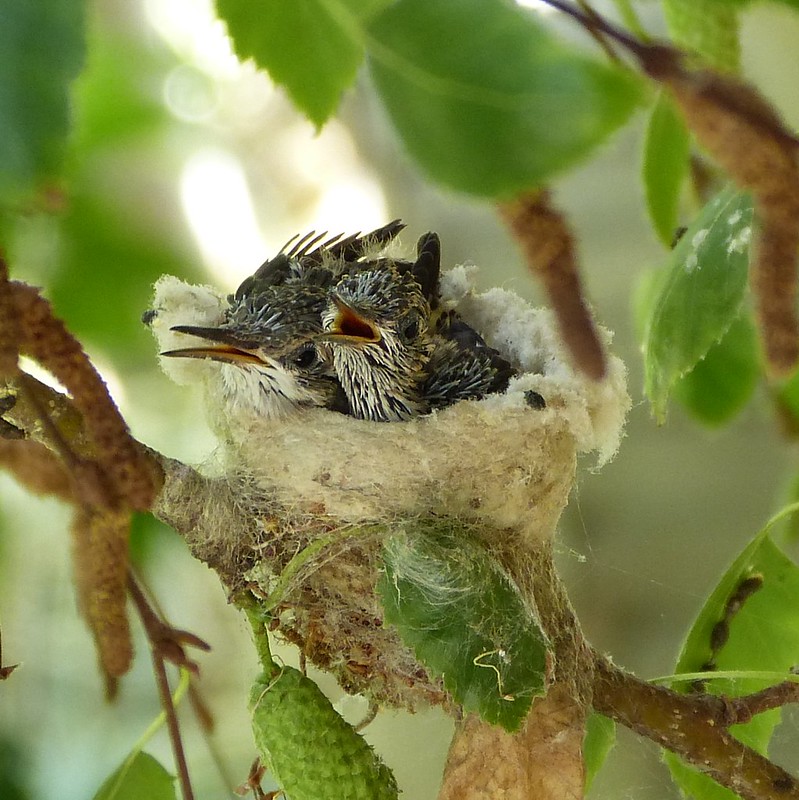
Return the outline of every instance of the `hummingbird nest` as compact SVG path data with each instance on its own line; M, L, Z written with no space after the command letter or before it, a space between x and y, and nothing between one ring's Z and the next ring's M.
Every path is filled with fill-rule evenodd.
M609 356L607 377L599 383L577 374L570 366L550 311L534 308L513 292L497 288L478 294L473 287L474 268L457 267L441 275L441 305L455 310L519 371L503 393L466 401L403 422L374 422L319 408L306 409L279 419L264 419L244 407L220 406L219 371L216 363L195 359L160 359L164 370L176 383L200 385L221 447L201 469L213 490L203 492L174 480L161 499L160 512L165 519L186 518L175 506L190 503L191 531L178 527L198 554L219 571L232 594L246 586L271 609L274 630L298 645L309 661L335 673L345 690L363 693L382 703L414 709L421 703L450 704L440 680L429 674L383 620L383 609L374 589L382 567L381 546L386 537L439 527L472 531L503 560L547 548L573 485L577 454L596 452L599 466L616 454L629 404L625 367L617 357ZM151 325L162 352L182 344L172 325L217 325L227 304L215 290L164 276L156 283Z

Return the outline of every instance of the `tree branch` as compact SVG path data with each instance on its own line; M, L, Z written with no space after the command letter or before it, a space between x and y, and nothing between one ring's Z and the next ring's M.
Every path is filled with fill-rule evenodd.
M731 735L726 727L741 720L735 716L735 701L709 694L681 694L670 689L645 682L618 668L598 653L595 658L594 709L678 755L696 769L747 800L796 800L799 796L799 784L790 774ZM758 700L742 698L741 711L759 707ZM765 710L781 693L777 693L758 710Z

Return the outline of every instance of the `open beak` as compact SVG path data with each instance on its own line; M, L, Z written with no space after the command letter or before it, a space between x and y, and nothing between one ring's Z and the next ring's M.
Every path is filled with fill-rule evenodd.
M217 343L193 347L182 348L161 352L160 356L171 357L205 358L217 361L239 364L255 363L264 364L263 360L255 353L256 343L238 337L232 332L226 329L179 325L171 328L174 332L184 333Z
M330 341L349 342L359 344L380 342L381 338L379 330L373 322L360 315L338 297L332 297L337 309L337 313L328 331L316 337L316 341Z

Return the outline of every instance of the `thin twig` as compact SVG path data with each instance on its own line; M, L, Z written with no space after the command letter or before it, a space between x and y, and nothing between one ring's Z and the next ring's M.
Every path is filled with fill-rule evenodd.
M164 631L166 627L153 611L133 576L129 573L128 588L150 642L153 667L162 707L164 711L175 763L180 782L183 800L193 800L193 794L179 726L169 686L164 663Z
M799 703L799 683L792 681L785 681L748 695L733 698L725 697L726 709L730 716L729 724L740 724L748 722L757 714L792 703Z
M178 722L171 695L163 659L155 646L151 650L153 666L162 707L166 715L166 721L176 767L184 800L193 800L193 793Z

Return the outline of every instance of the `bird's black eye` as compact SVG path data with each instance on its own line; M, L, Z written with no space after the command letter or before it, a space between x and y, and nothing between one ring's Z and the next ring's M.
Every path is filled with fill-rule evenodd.
M420 321L418 316L414 314L403 320L399 328L399 332L400 336L405 342L409 342L413 340L419 335L420 327Z
M317 360L317 355L315 347L312 345L306 345L294 356L293 361L296 367L300 369L307 369L313 366Z

